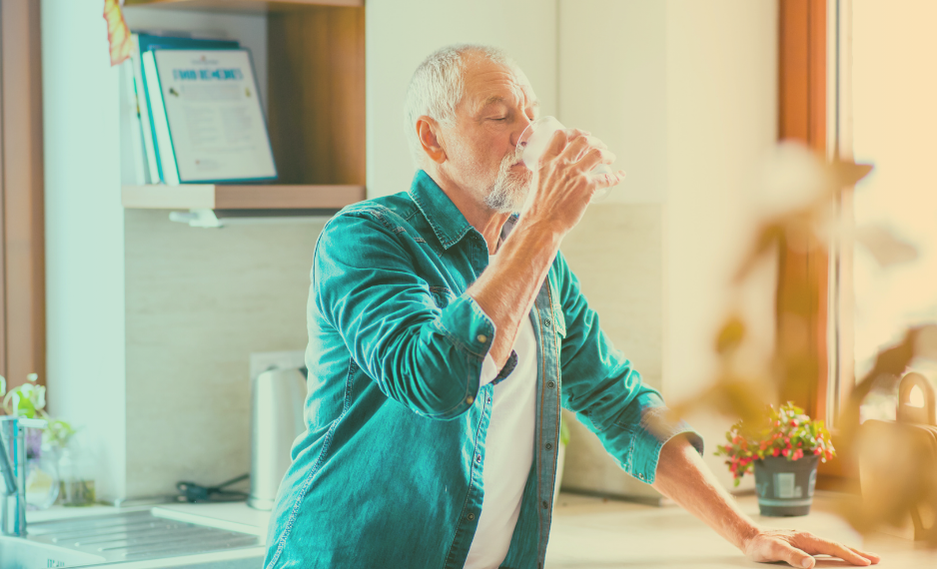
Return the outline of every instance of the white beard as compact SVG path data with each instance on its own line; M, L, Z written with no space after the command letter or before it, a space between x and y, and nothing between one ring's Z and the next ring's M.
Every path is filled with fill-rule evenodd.
M511 171L511 166L517 162L517 157L514 153L506 155L500 165L498 175L491 189L485 199L486 206L499 213L510 213L519 212L523 206L529 192L533 178L533 173L526 169L520 173Z

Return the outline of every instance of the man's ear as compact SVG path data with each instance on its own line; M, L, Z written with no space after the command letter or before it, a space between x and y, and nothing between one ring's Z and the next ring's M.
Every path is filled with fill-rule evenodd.
M439 124L432 118L424 115L418 118L416 124L417 134L424 152L435 163L440 164L446 160L446 153L439 136Z

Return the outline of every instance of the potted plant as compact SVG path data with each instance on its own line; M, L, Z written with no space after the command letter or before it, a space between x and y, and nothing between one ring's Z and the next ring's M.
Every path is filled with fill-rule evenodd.
M27 382L6 392L6 380L0 375L0 392L3 414L31 419L42 419L46 421L44 429L29 429L26 434L27 478L27 502L30 506L41 509L50 506L60 494L60 474L62 454L67 448L75 432L71 425L65 421L54 419L45 411L46 399L46 387L37 383L38 375L33 373L27 375Z
M814 492L818 462L827 462L836 454L823 420L813 420L800 408L789 402L776 409L772 405L768 408L764 419L760 424L748 425L741 421L733 425L726 434L727 444L718 446L715 454L727 457L726 463L734 477L734 485L738 485L743 475L754 470L760 513L765 516L796 516L808 514Z

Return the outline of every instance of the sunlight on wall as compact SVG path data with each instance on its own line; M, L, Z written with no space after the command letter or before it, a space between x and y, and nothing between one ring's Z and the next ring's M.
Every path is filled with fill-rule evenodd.
M875 163L874 172L856 188L855 215L857 229L872 222L888 226L899 236L918 247L918 258L883 271L863 248L856 247L854 276L856 301L855 324L856 375L861 378L872 365L876 353L881 347L897 339L908 325L937 321L937 186L931 170L937 145L932 135L937 129L937 83L932 74L937 51L937 37L931 33L937 23L937 4L928 0L904 0L884 3L877 0L853 0L852 87L855 161ZM890 407L880 408L880 412L894 416L894 401Z

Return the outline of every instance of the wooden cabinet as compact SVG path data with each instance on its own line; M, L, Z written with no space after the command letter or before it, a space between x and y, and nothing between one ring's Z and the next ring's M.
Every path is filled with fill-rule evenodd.
M122 197L123 207L168 209L205 208L245 209L336 209L365 198L365 26L363 0L281 0L268 2L257 0L126 0L125 9L143 6L177 13L181 19L192 12L260 14L267 20L267 119L278 176L277 182L269 185L220 185L210 184L123 186Z

